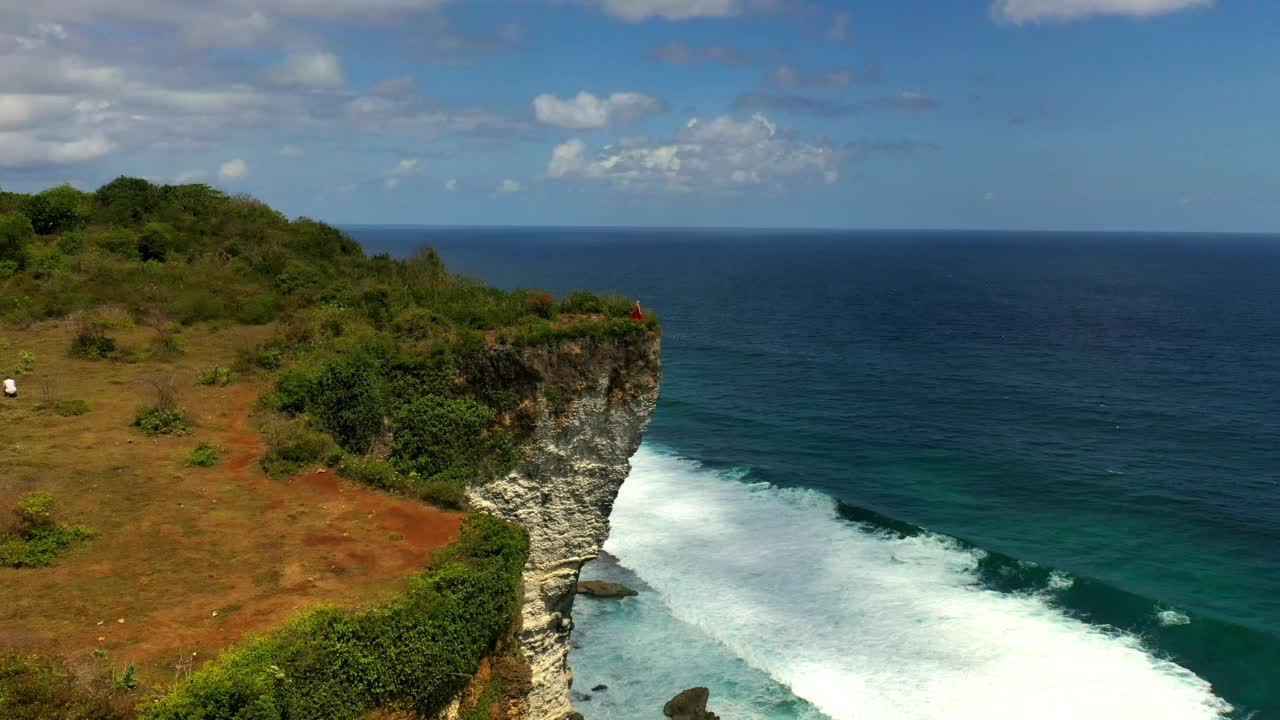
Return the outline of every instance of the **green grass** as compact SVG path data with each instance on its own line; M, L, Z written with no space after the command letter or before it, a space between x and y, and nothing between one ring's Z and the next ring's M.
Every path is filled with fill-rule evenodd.
M94 536L94 532L80 525L61 525L56 522L57 504L53 494L46 492L33 492L24 496L11 510L17 519L17 527L13 532L0 536L0 566L18 568L46 567L52 565L60 554L72 546L90 539Z
M313 608L280 629L229 649L166 695L141 707L140 720L358 720L374 709L409 711L428 717L440 712L466 685L484 656L511 630L519 604L518 587L528 545L523 531L491 516L475 515L466 520L459 541L438 553L428 569L410 579L405 595L377 609L353 612L334 607Z
M231 370L221 367L214 367L197 374L197 384L205 386L212 386L221 387L229 385L233 379L233 374Z

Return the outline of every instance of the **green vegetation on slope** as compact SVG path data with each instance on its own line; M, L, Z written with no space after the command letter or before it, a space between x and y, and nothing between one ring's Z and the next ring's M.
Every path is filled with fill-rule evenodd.
M511 628L519 605L517 591L528 544L523 531L491 516L476 515L468 519L458 541L438 554L429 569L410 579L406 595L380 608L356 613L333 607L314 608L277 631L232 648L176 687L170 694L141 708L143 720L349 720L357 720L373 709L409 710L428 718L441 711L466 685L482 659Z
M0 192L0 319L21 327L40 320L73 316L78 324L69 353L76 358L138 360L137 349L121 348L111 332L122 320L155 329L151 357L171 357L184 352L178 326L199 323L278 324L277 337L261 347L243 349L240 371L273 374L274 382L259 419L273 447L262 463L271 475L289 474L318 463L337 465L359 480L447 505L459 505L467 483L482 482L508 470L517 460L523 424L513 422L514 403L497 389L481 398L458 391L457 360L483 349L487 340L516 347L647 333L657 328L656 316L634 322L628 299L576 291L560 302L542 291L505 292L448 272L436 253L427 247L405 260L365 255L358 243L333 227L304 218L291 221L255 199L226 195L206 185L156 186L142 179L121 177L90 194L64 185L31 196ZM150 436L189 433L188 415L162 398L139 411L134 425ZM233 377L227 368L212 368L197 379L201 384L226 385Z

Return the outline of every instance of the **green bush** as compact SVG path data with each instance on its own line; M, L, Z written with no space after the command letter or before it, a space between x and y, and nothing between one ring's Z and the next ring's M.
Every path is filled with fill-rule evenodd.
M417 398L399 407L392 416L392 461L401 472L430 480L444 474L463 485L488 480L509 470L519 460L514 438L508 431L490 427L496 417L495 411L469 398L458 399L430 395Z
M408 484L389 463L360 457L348 457L343 460L338 469L341 475L352 480L380 489L397 492L404 492L409 488Z
M117 342L97 329L78 333L73 338L70 353L71 357L82 359L102 359L108 357L117 350Z
M576 290L569 293L560 305L560 312L567 314L603 314L605 310L603 303L595 293L583 290Z
M51 492L44 491L28 493L13 507L13 512L19 519L20 527L24 530L53 527L58 504Z
M185 464L190 467L212 467L217 463L220 451L218 447L206 441L202 441L188 454Z
M557 307L554 298L550 293L542 292L530 292L525 299L525 308L533 315L549 320L554 318L557 311Z
M317 419L323 428L329 431L343 448L358 453L367 452L382 431L386 413L383 384L380 364L372 357L362 354L331 362L316 374L306 391L305 410Z
M95 242L97 246L112 254L128 260L137 260L139 256L139 243L137 234L133 231L126 228L113 228L96 238Z
M220 387L229 385L233 379L232 371L226 368L220 367L213 367L207 370L197 373L197 384L205 386L215 386Z
M482 659L511 628L519 605L518 588L528 543L522 530L490 516L478 515L467 518L458 541L436 555L429 569L410 579L406 595L382 607L355 612L333 607L314 608L273 633L256 638L227 651L161 698L141 707L140 720L359 720L375 709L410 712L427 717L436 717L465 686Z
M185 412L177 408L162 408L151 407L139 409L131 425L149 436L179 436L189 434L192 429L190 421Z
M29 374L34 370L35 364L35 355L29 351L20 351L18 363L15 368L15 374L19 376Z
M277 418L264 429L269 451L262 456L260 463L266 473L274 478L295 474L309 466L328 462L335 452L334 442L328 435L308 426L305 420Z
M29 259L29 246L34 235L32 224L26 216L18 213L0 214L0 262L11 262L16 270L21 270L26 267Z
M139 257L142 261L152 261L163 262L167 260L170 252L176 249L177 237L173 227L165 223L152 222L146 224L138 236L137 245Z
M66 417L82 416L90 412L90 407L84 400L66 400L56 403L55 410L59 416Z
M0 566L15 567L45 567L51 565L62 551L77 543L91 539L93 532L81 526L65 526L56 523L57 504L53 495L47 492L35 492L24 496L12 510L18 521L17 533L0 536ZM4 700L0 698L0 708Z

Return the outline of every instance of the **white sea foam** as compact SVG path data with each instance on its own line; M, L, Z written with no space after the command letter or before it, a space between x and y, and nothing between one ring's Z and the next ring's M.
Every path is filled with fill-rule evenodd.
M1065 615L1036 596L1002 594L979 587L975 573L978 554L938 535L907 538L865 532L839 517L831 499L817 492L742 483L688 461L644 446L633 460L633 470L614 507L612 532L606 548L651 585L678 619L693 625L836 720L887 720L1114 719L1209 720L1230 710L1205 681L1177 665L1152 657L1135 638L1111 634ZM697 683L697 667L687 667L690 685Z
M1162 625L1167 626L1177 626L1190 624L1191 621L1188 615L1173 609L1167 609L1156 612L1157 618Z

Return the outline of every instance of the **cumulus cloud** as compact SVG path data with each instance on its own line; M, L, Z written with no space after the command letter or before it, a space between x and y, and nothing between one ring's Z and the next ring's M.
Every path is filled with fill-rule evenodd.
M318 52L289 54L284 61L268 70L268 78L273 82L280 85L294 85L306 87L325 88L341 87L345 82L338 57L332 53Z
M242 179L248 175L248 167L246 163L243 159L233 159L223 163L220 167L218 177L220 181L227 182L236 181Z
M458 181L455 179L448 179L445 184L445 189L450 192L455 192L458 188Z
M604 146L594 153L589 153L586 143L579 139L570 140L554 149L546 172L550 178L601 181L621 188L675 192L731 192L753 186L781 187L785 182L811 180L831 183L840 180L840 161L838 149L823 141L809 141L791 138L761 113L741 122L727 115L705 122L694 117L670 139L632 138Z
M523 188L522 184L518 181L509 178L503 180L498 189L498 192L504 194L512 194L521 192Z
M687 20L697 18L719 18L735 16L741 13L743 3L738 0L600 0L600 6L606 13L624 20L634 22L657 18L669 20Z
M562 99L550 94L543 94L532 100L536 119L543 124L570 129L598 129L629 124L665 111L665 103L659 98L636 92L617 92L606 98L600 98L583 90L574 98Z
M386 190L393 190L399 187L402 178L412 176L418 174L419 163L419 159L407 158L399 161L387 174L383 183Z
M1176 12L1193 8L1212 7L1215 0L995 0L990 8L990 15L998 21L1019 24L1046 22L1068 22L1101 15L1118 15L1134 17L1147 17Z
M284 145L279 149L278 154L283 157L300 157L305 154L305 150L300 147L292 145Z
M399 177L392 176L385 179L384 184L385 189L389 190L393 190L399 187L400 181Z
M0 145L4 150L0 155L0 167L21 167L48 164L62 165L89 161L110 155L118 146L100 132L74 140L64 140L48 139L35 133L17 132L0 132Z
M207 177L208 173L202 169L193 169L179 172L174 177L173 182L178 185L194 183Z

